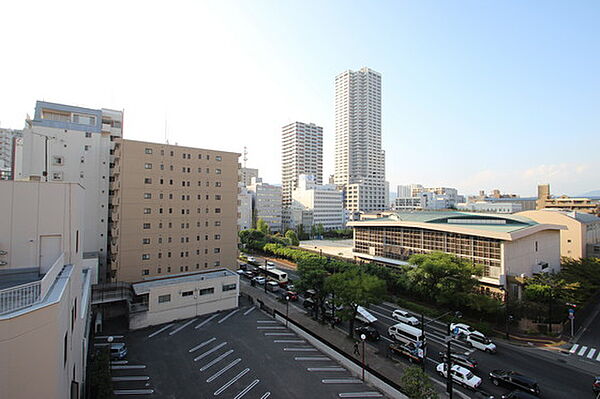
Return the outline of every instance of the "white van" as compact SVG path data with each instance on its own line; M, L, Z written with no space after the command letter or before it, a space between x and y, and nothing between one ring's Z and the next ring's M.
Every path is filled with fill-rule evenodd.
M425 343L425 337L422 332L420 328L417 328L404 323L398 323L388 328L388 335L395 340L402 342L409 343L416 343L421 342Z

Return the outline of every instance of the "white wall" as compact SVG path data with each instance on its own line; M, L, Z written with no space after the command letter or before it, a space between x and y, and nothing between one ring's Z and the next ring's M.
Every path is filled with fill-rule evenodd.
M541 271L538 262L547 262L549 266L548 271L553 270L557 273L560 269L560 234L559 230L553 230L549 231L542 231L528 236L515 241L505 241L502 245L502 252L504 272L509 275L518 276L522 274L530 276ZM537 251L534 249L537 241Z

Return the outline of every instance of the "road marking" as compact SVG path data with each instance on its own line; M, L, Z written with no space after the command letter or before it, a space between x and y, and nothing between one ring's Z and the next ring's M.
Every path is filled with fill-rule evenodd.
M200 371L205 371L209 368L213 366L215 364L219 362L229 355L235 351L231 349L221 355L210 362L204 366L200 368Z
M260 323L278 323L277 321L269 320L258 320L255 322Z
M247 315L256 309L256 306L253 306L250 308L245 312L242 314L245 316Z
M304 343L307 341L303 340L275 340L272 342L277 343Z
M210 339L190 349L188 352L191 353L214 341L217 339L214 337Z
M247 387L235 396L234 399L239 399L241 398L247 393L256 385L260 382L258 381L260 380L256 379L254 381L250 383Z
M336 372L341 371L345 371L347 370L341 367L323 367L319 368L317 367L315 368L307 368L307 371L312 372L317 372L334 371Z
M596 359L598 361L600 361L600 351Z
M353 378L349 378L347 379L323 379L320 381L324 384L362 384L362 380Z
M212 320L213 319L215 318L220 314L216 313L196 326L195 325L195 329L198 329L202 327Z
M227 344L227 342L224 342L220 344L207 351L195 358L194 357L194 361L196 361L200 360L205 357L218 350Z
M380 312L376 311L372 309L369 309L371 312L376 314L387 319L391 320L394 324L399 323L399 321L395 319Z
M589 359L593 358L594 354L595 354L596 350L595 348L591 348L587 356L588 360Z
M110 367L114 370L131 369L144 369L147 367L144 365L115 365Z
M225 321L230 317L239 311L239 309L236 309L234 310L218 321L218 324L220 324Z
M586 351L588 347L587 346L583 346L578 353L579 356L582 356Z
M299 361L330 361L331 359L327 357L320 356L316 356L310 357L306 356L308 357L295 357L294 360Z
M383 397L383 395L378 392L354 392L352 393L340 393L337 397L344 398L355 398L374 397Z
M317 351L317 349L313 348L299 348L287 347L282 350L287 351L288 351L295 352L293 351L304 352Z
M98 339L109 339L107 338L112 337L114 339L121 339L125 337L122 335L113 335L111 336L97 336L93 338Z
M129 362L126 360L119 360L117 361L110 361L111 365L121 365L126 364Z
M115 390L114 389L113 394L118 395L146 395L151 394L155 391L152 389L133 389L131 390Z
M119 376L115 377L112 377L111 380L116 382L119 381L148 381L150 377L148 376Z
M148 334L148 338L151 338L155 336L164 331L173 326L173 323L171 323L161 328L153 333L149 335Z
M391 339L387 337L383 336L381 336L381 338L387 340L389 342L394 343L394 340Z
M209 383L211 382L220 376L228 370L237 364L241 361L241 358L237 358L229 364L207 379L206 382Z
M570 353L574 353L577 349L579 346L579 344L574 344L576 345L573 345L569 351Z
M269 332L265 332L265 336L295 336L295 333L283 333Z
M286 329L286 327L284 326L257 326L256 329Z
M217 396L234 383L244 375L251 369L247 368L234 377L228 382L216 391L214 392L214 396Z
M195 318L191 320L180 326L174 330L169 333L169 336L171 336L182 330L184 328L191 324L198 319Z
M271 393L270 392L266 392L260 399L265 399L269 397Z

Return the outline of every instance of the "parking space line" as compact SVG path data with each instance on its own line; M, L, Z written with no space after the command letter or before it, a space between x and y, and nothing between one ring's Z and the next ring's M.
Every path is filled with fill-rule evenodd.
M284 326L257 326L256 329L286 329L286 327Z
M115 376L117 377L112 377L111 380L115 382L120 381L147 381L151 378L148 376Z
M303 340L275 340L272 342L277 343L304 343L307 341Z
M128 390L122 389L124 390L114 390L113 393L115 395L146 395L151 394L155 391L152 389L134 389Z
M225 321L230 317L239 311L239 308L234 310L218 321L218 324L220 324Z
M264 336L296 336L296 334L295 333L287 332L283 333L271 332L265 332Z
M171 336L182 330L184 328L191 324L198 319L195 318L191 320L180 326L174 330L169 333L169 336Z
M346 369L342 367L318 367L310 368L311 367L307 368L307 371L312 372L328 372L333 371L337 372L346 371Z
M248 386L234 397L234 399L238 399L242 398L245 394L249 392L254 386L258 384L260 380L256 379L255 380L251 382Z
M248 310L243 313L244 316L248 315L250 313L256 309L256 306L252 306L252 307L248 309Z
M279 322L272 320L258 320L255 322L260 323L271 323L275 324Z
M588 360L589 359L593 358L594 354L595 354L596 350L597 349L594 348L590 349L590 350L587 356Z
M596 359L598 361L600 361L600 353L599 353Z
M388 341L392 343L393 343L395 342L391 339L387 337L383 336L381 336L381 338Z
M362 380L354 378L348 378L344 379L323 379L320 381L324 384L362 384L363 382Z
M218 350L227 344L227 342L224 342L220 344L207 351L195 358L194 357L194 361L196 361L200 360L205 357Z
M110 364L113 365L119 365L128 364L128 361L126 360L118 360L114 361L111 361Z
M582 356L586 351L588 347L587 346L583 346L578 353L579 356Z
M195 325L195 329L198 329L205 325L213 319L217 317L220 314L216 313L196 326Z
M574 353L577 349L579 346L579 344L574 344L569 351L570 353Z
M217 339L214 337L210 339L190 349L188 352L191 353L214 341Z
M250 370L249 368L244 369L244 370L234 377L220 388L216 391L214 392L214 396L217 396L230 386L233 384Z
M235 351L232 349L224 353L207 364L200 368L200 371L205 371L209 368L213 366L215 364L219 362L229 355Z
M224 373L231 368L237 364L241 361L241 358L237 358L229 364L207 379L206 382L209 383L213 381Z
M317 351L317 349L313 348L299 348L287 347L282 349L285 351L288 351L293 352L297 351L298 352L306 352Z
M340 393L337 397L344 398L355 398L374 397L383 397L382 393L376 392L352 392L350 393Z
M153 333L149 335L148 334L148 338L151 338L155 336L164 331L173 326L173 323L171 323L161 328Z
M271 393L270 392L266 392L260 399L265 399L269 397Z
M147 367L144 365L115 365L111 366L111 369L115 370L132 369L144 369Z
M317 356L314 356L310 357L295 357L294 360L299 361L330 361L331 359L327 357Z

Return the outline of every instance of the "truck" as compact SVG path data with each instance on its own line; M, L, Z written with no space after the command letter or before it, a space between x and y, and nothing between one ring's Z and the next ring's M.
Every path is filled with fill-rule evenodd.
M407 358L410 363L421 363L425 356L424 350L419 351L421 350L416 344L412 343L404 344L406 343L394 343L389 345L389 349L392 354Z

